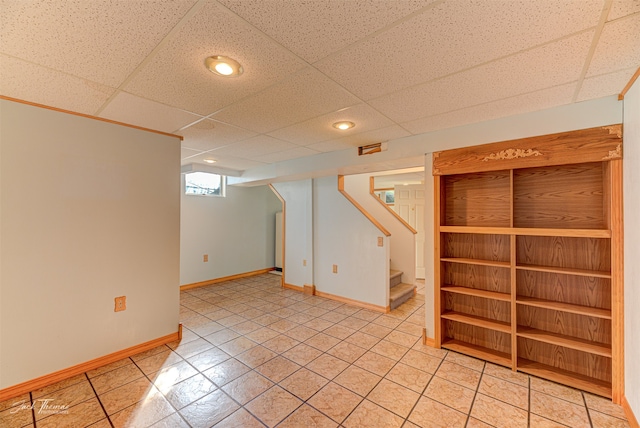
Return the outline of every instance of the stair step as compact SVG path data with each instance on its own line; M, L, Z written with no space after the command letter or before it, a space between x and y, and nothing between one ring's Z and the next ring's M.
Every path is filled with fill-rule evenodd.
M389 297L390 308L393 309L397 307L406 301L413 296L416 288L416 286L410 284L402 283L390 290L390 299Z
M398 270L390 270L390 288L391 288L395 287L401 283L401 279L403 272Z

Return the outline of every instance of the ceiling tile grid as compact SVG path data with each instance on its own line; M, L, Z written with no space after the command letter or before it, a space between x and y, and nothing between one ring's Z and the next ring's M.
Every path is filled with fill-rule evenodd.
M182 145L184 147L205 151L227 146L256 136L255 132L250 131L223 123L208 119L206 119L192 125L185 129L175 132L184 137Z
M587 73L587 77L633 67L637 68L640 63L640 12L605 24Z

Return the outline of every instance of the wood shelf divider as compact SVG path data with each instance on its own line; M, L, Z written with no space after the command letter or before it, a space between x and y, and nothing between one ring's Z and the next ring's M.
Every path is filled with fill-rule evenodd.
M511 332L511 327L510 323L490 319L473 315L450 311L442 314L441 318L452 321L458 322L492 330L510 334Z
M555 301L540 299L524 296L516 296L516 303L519 304L560 311L599 318L606 319L612 319L612 313L610 309L596 308Z
M453 339L446 339L441 346L450 350L468 355L494 363L502 366L511 367L511 355L506 353L501 352Z
M611 278L611 272L606 272L589 270L581 269L567 268L548 266L529 265L525 264L516 265L516 269L528 270L533 271L555 273L582 276L602 278Z
M460 294L483 298L509 302L511 301L511 295L506 293L502 293L485 290L466 287L456 286L450 285L446 285L441 287L441 291Z
M447 262L478 265L496 267L510 268L510 262L495 261L489 260L478 259L451 257L440 258L440 261Z
M596 342L555 333L528 327L518 326L517 329L517 336L554 345L560 346L580 351L611 358L612 354L610 345L603 344Z

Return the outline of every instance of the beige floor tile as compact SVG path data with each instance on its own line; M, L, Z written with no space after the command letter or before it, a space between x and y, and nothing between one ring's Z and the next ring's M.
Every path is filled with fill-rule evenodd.
M528 411L529 399L529 389L501 379L491 376L485 374L482 378L478 391L483 394Z
M371 351L395 360L399 360L408 352L409 348L395 343L388 340L388 337L379 342L371 348Z
M208 428L219 422L234 412L240 407L236 403L221 390L216 390L179 411L182 416L193 428Z
M86 382L87 378L85 374L81 374L68 378L48 386L35 390L31 392L32 398L34 400L41 397L47 396L56 391L82 382Z
M82 382L76 383L68 387L51 392L38 398L34 399L35 404L34 409L36 421L38 421L49 414L43 410L48 406L68 406L69 408L95 397L95 394L88 380L85 378Z
M257 343L261 344L279 335L280 333L267 327L263 327L246 334L246 337Z
M352 363L362 356L367 350L358 346L348 342L342 341L332 348L326 352L328 354L347 362Z
M396 361L370 351L362 355L358 360L354 362L354 365L367 370L380 376L385 376L391 369L395 365Z
M307 401L308 404L328 416L336 422L341 423L357 406L362 401L362 397L332 382L330 382L317 393Z
M466 428L492 428L493 426L474 418L469 418L468 422L467 423Z
M356 332L356 330L351 328L345 327L339 324L336 324L324 330L323 333L329 335L338 339L343 340L350 336L352 334Z
M349 317L339 322L338 325L349 328L354 330L358 330L370 323L366 321L352 316Z
M588 413L590 413L591 421L594 427L603 428L628 428L631 426L626 419L622 419L606 414L593 410Z
M29 393L26 393L0 402L0 412L1 412L12 407L24 405L29 405L30 401L30 397Z
M108 372L130 364L133 362L130 358L125 358L114 362L100 367L90 371L85 374L91 379L98 376L102 375ZM2 409L1 403L0 405L0 409Z
M313 347L303 343L302 343L285 352L281 355L292 361L303 366L309 363L322 354L321 351Z
M232 314L234 315L227 316L227 317L216 320L218 323L228 328L237 324L239 324L246 321L246 319L236 314Z
M33 427L33 415L30 400L21 405L14 406L0 412L0 426L4 428L21 428L28 425Z
M413 324L415 323L405 321L405 322L401 323L397 328L396 326L396 330L413 336L419 339L422 335L422 331L423 327L422 325Z
M203 372L205 376L219 387L235 379L250 370L248 366L233 358L231 358Z
M268 313L264 315L257 318L254 318L253 321L263 326L267 326L281 320L282 318L277 316L270 313Z
M385 378L404 386L418 393L422 393L432 377L432 375L428 373L402 363L397 363L391 370L385 377Z
M485 361L470 357L456 352L451 351L445 356L445 361L453 363L478 371L482 372L485 365Z
M272 314L276 315L282 318L286 318L296 314L297 312L289 308L282 308L271 312L273 313Z
M89 426L98 422L106 417L106 416L97 398L87 400L59 413L50 414L43 418L37 421L38 428L72 428Z
M114 370L109 371L93 378L91 378L91 382L97 394L102 394L110 390L136 379L144 376L141 370L128 359L129 363Z
M164 345L162 345L142 352L130 357L133 361L137 363L139 361L147 358L154 355L162 352L166 352L171 350L172 349Z
M587 406L591 410L595 410L601 413L607 414L612 416L626 420L626 416L624 411L621 406L611 403L613 402L609 399L590 394L585 392L583 393Z
M219 348L231 356L235 356L240 354L258 345L249 339L245 338L243 335L237 338L229 341L219 346Z
M420 394L384 378L368 395L367 399L404 418L406 418L420 397Z
M328 379L333 379L345 369L349 366L349 364L337 358L327 354L323 354L311 362L306 365L307 368L324 377Z
M458 384L470 389L476 390L480 380L481 374L480 372L444 360L436 372L436 376Z
M179 355L167 348L165 350L143 359L136 361L136 364L142 372L148 375L158 372L160 370L164 367L170 366L183 360Z
M88 426L88 428L112 428L111 424L107 418L105 418L93 424ZM185 427L175 426L174 424L175 428L187 428L189 427ZM155 424L154 426L152 427L157 428Z
M371 349L374 345L380 341L380 339L374 336L358 331L344 340L347 342L352 343L360 347L367 349Z
M299 325L285 332L286 335L295 339L302 342L316 335L317 331L308 327L301 325Z
M394 317L390 316L387 314L388 315L383 315L377 318L373 321L372 322L381 326L383 326L391 329L395 329L402 321Z
M168 390L162 391L167 399L176 409L180 409L214 391L217 387L202 374L198 374L170 387Z
M568 426L566 425L555 422L530 412L530 422L529 424L530 428L564 428Z
M489 363L485 363L484 374L492 376L527 388L529 387L529 376L523 373L515 372L509 368L504 367L496 365Z
M386 336L393 331L392 329L372 322L359 330L361 332L371 335L380 339L384 338Z
M437 371L442 362L442 359L432 356L428 354L410 349L400 361L405 364L413 367L427 372L433 374Z
M305 404L304 404L278 425L278 428L337 428L338 424L311 407Z
M109 415L113 414L142 400L159 392L147 378L140 378L117 388L99 396L99 398L106 411Z
M225 392L239 403L243 405L250 401L274 385L275 384L255 371L250 371L222 387Z
M330 311L320 317L321 318L330 322L332 322L335 324L347 318L349 316L334 311Z
M269 329L270 328L281 333L284 333L298 326L295 322L290 321L286 319L282 319L278 321L269 325Z
M221 421L214 426L217 428L262 428L265 426L261 423L253 416L243 408L240 408L232 414Z
M322 308L316 307L312 307L306 310L306 312L310 315L317 317L319 317L329 312L329 310Z
M332 336L327 335L323 333L318 333L318 334L309 339L304 342L311 346L324 352L328 351L330 349L337 344L340 343L340 340Z
M515 407L503 402L478 393L476 396L470 415L475 418L491 425L501 428L523 427L526 428L528 425L528 414L525 410Z
M236 338L240 337L240 335L232 330L228 329L224 329L215 333L205 336L204 339L216 346L219 346Z
M328 321L321 318L316 318L304 324L304 326L312 329L319 332L323 331L328 328L336 324L333 322Z
M109 417L115 428L122 428L147 427L155 423L160 421L175 412L173 408L165 398L158 391L154 394L149 394L145 399L118 412Z
M440 378L436 376L431 381L423 394L432 399L455 409L466 414L470 411L475 395L475 391L449 381Z
M168 390L172 386L199 373L198 371L185 361L181 361L171 366L165 367L159 371L149 376L150 380L154 383L156 387L162 391Z
M228 354L216 347L212 347L212 348L188 358L187 361L199 371L203 371L230 358Z
M299 365L283 357L279 356L272 359L255 369L273 382L277 383L289 376L300 368Z
M389 341L405 347L410 348L416 344L420 339L419 337L405 333L400 331L396 330L386 336L385 339Z
M279 385L302 400L307 400L329 382L328 380L321 376L305 368L302 368L280 382Z
M393 413L379 406L368 400L364 400L348 417L343 424L344 427L349 428L400 428L404 421L404 419Z
M263 326L259 324L249 320L246 321L229 327L232 330L242 335L245 335L261 328L263 328Z
M577 404L552 396L533 390L530 392L531 404L530 412L555 421L575 427L589 426L587 411L584 405Z
M371 310L363 309L354 314L353 313L353 317L361 319L370 322L371 322L382 315L378 312L372 311Z
M582 397L582 393L578 390L546 380L531 376L530 379L530 389L565 400L580 405L584 405L584 401Z
M262 343L262 347L263 346L279 354L284 352L299 344L300 342L294 339L282 334L281 334L267 341Z
M440 359L444 359L448 352L446 349L439 349L423 344L422 345L422 341L418 341L412 348L412 350L424 353L433 357Z
M172 413L172 414L150 426L150 428L190 428L189 424L183 419L179 413ZM105 428L110 428L110 424L108 424Z
M353 365L351 365L334 379L334 382L364 397L379 383L382 378L368 371Z
M292 413L297 408L302 404L301 400L278 386L274 386L250 402L245 406L247 410L257 417L261 421L269 427L273 427Z
M221 330L225 329L224 326L214 321L208 323L193 329L194 333L201 337L203 337ZM183 346L193 341L182 341L179 347ZM194 339L198 341L198 338Z
M423 396L419 400L415 407L409 416L408 420L420 427L429 428L460 428L464 427L467 419L467 415L459 412L449 407Z
M274 352L260 345L258 345L245 352L242 353L236 356L236 359L240 361L250 367L254 368L259 366L270 360L278 355Z

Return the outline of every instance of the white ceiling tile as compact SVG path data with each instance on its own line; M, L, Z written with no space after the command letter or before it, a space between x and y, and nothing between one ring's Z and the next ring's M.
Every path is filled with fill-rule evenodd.
M442 3L417 16L373 37L319 61L316 66L339 83L350 88L355 95L367 100L418 84L532 47L595 26L598 22L602 5L601 0L559 0L555 1L501 0L485 1L457 0Z
M320 152L330 152L348 149L352 149L355 151L357 146L356 144L333 140L316 143L306 146L308 148Z
M280 162L288 160L295 159L307 156L312 156L321 152L313 150L305 147L295 147L295 148L273 153L264 155L254 156L249 157L249 159L263 162L270 163Z
M136 1L88 0L66 0L62 1L3 1L2 6L2 25L0 29L0 48L4 53L93 81L115 87L119 86L124 80L180 20L196 0L156 0Z
M6 96L80 113L92 115L112 94L115 90L109 87L37 65L4 55L0 55L0 93Z
M608 16L608 20L610 21L632 14L640 12L640 0L613 0L611 8Z
M305 66L303 62L236 16L218 4L212 2L207 4L179 30L175 37L164 46L158 53L132 80L126 87L127 91L167 104L174 105L185 110L201 114L208 115L234 102L271 85ZM237 78L227 78L215 75L206 69L204 63L205 59L213 55L229 56L240 62L245 72Z
M435 0L387 0L365 1L343 0L321 1L317 0L305 1L275 0L218 0L289 49L306 60L312 63L367 36L404 17L421 9Z
M105 118L151 129L167 132L173 132L188 124L192 123L202 118L202 117L182 110L138 97L124 92L119 92L101 113L99 116Z
M258 135L258 136L217 149L212 150L211 153L249 159L255 159L260 156L282 151L299 147L295 144L280 140L274 138L266 135Z
M182 165L193 163L205 165L212 165L218 168L225 168L238 171L241 171L255 167L265 165L265 163L247 159L224 155L215 154L212 152L204 152L196 156L182 160ZM217 163L211 164L204 162L204 159L209 159L211 158L215 159Z
M388 126L392 124L393 122L366 104L359 104L357 105L335 111L328 114L311 119L307 121L273 131L268 134L274 137L297 144L306 145L330 139L338 138L344 135L351 135ZM345 131L338 130L331 125L338 121L350 121L356 124L355 127Z
M612 22L606 23L600 37L594 54L587 73L587 77L633 67L639 68L640 64L640 13Z
M181 160L185 160L193 157L202 153L202 151L198 150L189 149L189 148L182 147L181 150Z
M574 94L576 82L513 97L437 115L403 123L402 126L416 134L428 132L473 123L539 110L570 103Z
M369 103L396 122L406 122L467 107L563 84L578 79L583 67L584 60L591 44L594 32L590 31L517 54L488 64L435 81L373 100Z
M263 91L236 103L210 117L261 133L265 133L294 124L349 106L357 104L359 100L315 69L307 68L286 80Z
M608 74L588 78L583 81L577 100L578 102L607 96L621 93L624 87L634 74L637 69L635 67L630 69L624 70Z
M398 125L392 125L387 127L347 136L333 140L333 141L346 143L352 146L359 146L383 142L412 135L412 134Z
M233 126L212 120L205 119L192 125L187 128L176 132L176 134L184 136L183 147L187 147L200 150L211 150L217 148L222 147L256 136L256 133Z

